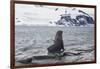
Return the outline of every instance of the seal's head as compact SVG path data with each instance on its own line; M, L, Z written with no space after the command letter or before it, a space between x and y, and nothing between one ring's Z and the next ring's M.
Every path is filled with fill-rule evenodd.
M57 32L58 35L62 35L63 31L60 30L58 31Z

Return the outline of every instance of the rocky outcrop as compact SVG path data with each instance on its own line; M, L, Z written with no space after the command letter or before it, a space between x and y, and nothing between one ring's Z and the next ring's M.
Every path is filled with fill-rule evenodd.
M94 21L92 17L88 14L80 10L78 10L79 13L83 13L79 15L76 15L75 19L74 17L73 19L71 14L70 16L71 12L70 14L62 14L59 20L54 23L59 26L60 25L69 27L70 26L87 26L94 23ZM73 10L72 9L72 11L73 11Z

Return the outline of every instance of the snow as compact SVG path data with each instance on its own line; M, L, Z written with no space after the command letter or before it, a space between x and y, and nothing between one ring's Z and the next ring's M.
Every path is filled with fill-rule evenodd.
M59 20L61 16L59 15L65 14L65 10L67 14L70 14L71 18L74 18L75 19L77 15L87 15L83 13L80 13L79 10L81 10L85 12L89 15L94 19L93 14L94 16L94 9L92 8L87 8L73 7L67 7L61 6L63 7L59 6L47 6L43 5L43 6L38 5L34 5L20 4L15 4L15 8L16 6L15 11L15 17L16 15L15 20L15 24L18 25L38 25L42 26L40 25L45 26L58 26L54 24L55 22ZM51 22L52 22L52 24L48 23ZM59 10L54 10L57 9Z
M74 7L54 6L36 5L19 4L15 4L15 61L16 59L15 65L17 66L23 64L17 61L29 58L32 58L34 56L48 55L47 48L53 44L53 41L55 37L55 35L58 30L62 30L63 32L63 40L64 44L65 52L76 53L81 53L78 55L73 55L62 57L61 60L56 59L52 59L36 60L32 60L32 63L38 64L42 64L61 63L80 62L93 61L94 59L94 24L88 24L85 26L77 26L79 27L74 26L70 26L68 25L72 22L67 22L63 20L66 26L62 25L58 25L56 24L59 19L60 21L61 15L66 13L70 15L73 20L73 18L75 19L77 15L87 15L83 13L80 13L79 10L81 10L88 14L90 16L94 19L93 14L94 16L94 9L92 8L86 8Z

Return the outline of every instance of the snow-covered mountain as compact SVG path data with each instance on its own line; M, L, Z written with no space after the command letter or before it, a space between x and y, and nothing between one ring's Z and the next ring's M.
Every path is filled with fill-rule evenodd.
M61 7L57 8L59 7L53 7L55 6L51 7L52 6L48 7L47 6L45 7L38 7L38 8L32 5L32 6L21 5L20 7L20 5L16 5L15 20L15 25L24 25L31 26L29 25L40 26L58 26L69 27L73 26L71 27L77 26L81 27L82 25L82 27L87 26L91 26L89 27L93 26L94 22L94 18L93 17L94 13L93 12L93 8L91 12L90 9L82 8L74 8L70 7L72 8L66 7Z
M73 14L73 12L66 13L67 9L65 12L65 14L61 14L60 17L61 15L60 19L54 22L51 21L50 23L51 25L64 26L68 27L72 26L76 27L74 26L87 27L93 27L94 21L95 20L91 17L93 16L91 16L85 12L81 10L74 9L74 10L72 8L72 11L77 11L78 12Z

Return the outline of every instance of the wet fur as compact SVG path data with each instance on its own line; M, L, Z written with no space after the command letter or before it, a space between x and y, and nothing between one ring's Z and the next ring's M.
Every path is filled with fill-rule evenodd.
M58 30L55 37L54 44L53 45L47 48L48 49L48 53L58 53L56 52L60 53L62 48L63 51L64 49L63 43L62 34L63 33L60 29L59 32Z

